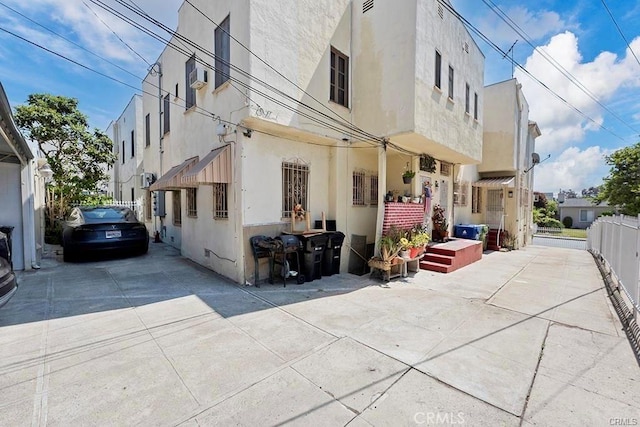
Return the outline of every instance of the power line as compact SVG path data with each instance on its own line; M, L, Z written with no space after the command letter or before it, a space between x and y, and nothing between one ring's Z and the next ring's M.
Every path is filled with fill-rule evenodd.
M532 47L534 51L540 55L572 83L615 118L634 132L638 133L639 131L605 105L581 82L549 54L532 43L531 37L498 6L491 0L483 0L484 3L501 19L510 27ZM512 68L513 66L513 52L512 54Z
M112 32L115 36L119 40L132 52L145 62L148 66L152 65L134 49L115 32L97 13L83 0L82 2L95 16L104 26Z
M629 42L625 36L606 3L605 0L601 0L602 3L608 13L619 33L625 42L630 51L638 64L640 65L640 61L631 47Z
M380 144L381 138L368 133L362 134L349 123L341 122L294 98L262 80L255 77L249 73L222 58L219 58L212 52L194 42L169 28L165 25L149 16L145 16L134 10L121 0L115 0L120 4L135 13L139 16L162 29L179 41L184 41L193 47L218 60L229 66L233 70L246 77L259 83L267 88L301 106L332 121L354 133L359 134L365 139L371 139ZM182 53L187 57L193 56L190 52L186 52L162 37L148 28L134 21L130 18L99 0L90 0L90 1L143 32L177 51ZM337 132L344 134L345 130L337 127L296 109L287 104L268 95L229 74L223 73L224 76L246 88L291 111L298 114ZM200 58L196 56L197 62L210 68L215 68L210 64L205 62Z
M540 80L519 63L514 60L515 65L528 76L555 97L567 106L580 115L597 126L624 142L625 139L603 125L583 112L578 108L573 105ZM502 55L506 54L501 48L474 26L465 18L456 11L445 0L438 0L438 2L469 28L472 32L476 34L486 43L495 50Z

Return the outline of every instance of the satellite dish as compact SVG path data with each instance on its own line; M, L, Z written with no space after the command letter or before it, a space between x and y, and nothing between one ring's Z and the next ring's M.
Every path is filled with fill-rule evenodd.
M534 152L533 154L532 152L532 163L535 165L540 163L540 158L539 154Z

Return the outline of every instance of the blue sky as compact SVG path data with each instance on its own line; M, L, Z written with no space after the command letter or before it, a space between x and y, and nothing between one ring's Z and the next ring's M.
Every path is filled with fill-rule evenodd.
M579 114L553 96L525 73L516 68L515 75L523 85L523 90L530 105L530 119L537 121L543 134L537 141L537 152L543 157L552 156L535 169L535 186L537 191L556 192L561 188L579 191L583 188L600 184L608 171L602 156L622 147L640 141L640 65L631 54L601 0L542 0L535 2L484 0L452 0L455 9L505 52L517 40L514 50L514 60L585 115ZM87 0L0 0L0 29L12 32L139 89L148 66L138 55L153 63L163 46ZM0 31L0 78L13 106L24 103L29 93L46 92L79 98L81 110L88 115L92 126L105 129L110 120L117 118L135 91L59 58ZM640 0L604 0L639 59L640 52ZM511 78L511 62L478 37L473 35L485 56L485 85ZM128 0L162 22L174 29L181 0ZM61 39L11 10L7 6L82 46L84 50ZM520 35L504 23L494 11L497 6L522 30ZM573 83L552 64L554 60L578 83ZM123 71L86 51L92 52L128 71ZM133 52L114 36L112 30L138 53ZM115 0L102 0L124 12Z

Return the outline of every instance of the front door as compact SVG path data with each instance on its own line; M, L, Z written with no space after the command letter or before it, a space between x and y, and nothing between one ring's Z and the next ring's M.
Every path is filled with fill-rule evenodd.
M487 203L486 218L485 218L487 225L491 228L499 229L501 223L503 212L502 197L503 193L503 189L488 189L487 194Z

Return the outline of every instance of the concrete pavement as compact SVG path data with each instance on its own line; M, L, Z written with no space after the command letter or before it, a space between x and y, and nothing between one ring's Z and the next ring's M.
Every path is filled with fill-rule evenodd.
M33 425L320 425L324 426L477 425L633 425L640 423L640 370L607 296L595 262L586 251L531 246L520 251L486 253L481 261L447 275L425 271L385 286L364 276L338 275L298 286L266 285L260 288L235 286L209 271L182 258L169 246L153 243L147 256L63 264L59 256L46 259L41 270L20 274L20 291L0 313L0 424L12 426Z

